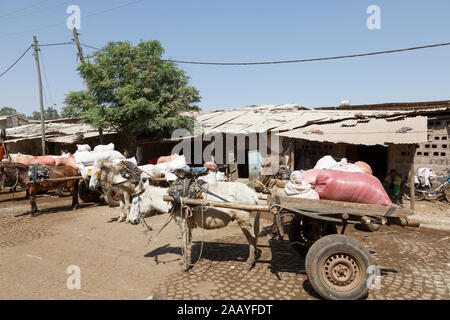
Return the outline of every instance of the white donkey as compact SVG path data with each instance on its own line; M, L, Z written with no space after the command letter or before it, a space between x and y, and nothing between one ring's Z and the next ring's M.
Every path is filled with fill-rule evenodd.
M185 272L190 268L191 264L192 230L197 227L209 230L222 228L228 225L232 221L236 221L244 234L249 244L249 256L245 266L248 271L254 266L256 259L256 253L257 239L259 232L259 212L257 212L254 221L254 226L251 225L250 212L236 209L218 208L206 208L203 212L198 208L192 208L192 215L186 217L178 205L174 211L175 219L180 228L182 239L182 244L184 249L183 262L183 268ZM154 209L160 211L169 210L169 208L162 199L164 189L147 184L144 184L145 192L138 193L134 196L131 208L130 220L133 224L140 219L140 216L149 212ZM209 191L228 201L237 203L254 204L258 204L258 198L255 192L243 183L235 182L219 182L204 187ZM210 194L203 193L203 199L207 200L224 201Z
M113 188L119 198L121 212L118 221L121 222L125 221L129 223L130 203L131 197L138 182L123 177L120 171L118 164L112 161L96 161L92 169L89 187L92 190L98 190L100 186L104 191L109 188ZM150 165L147 165L138 167L143 170L142 177L152 178L157 175L157 170L154 170L154 166Z
M136 186L131 204L130 213L128 219L131 224L139 224L140 218L151 213L152 211L156 211L160 213L168 213L172 207L171 203L167 202L163 200L164 195L167 195L168 188L159 187L150 185L148 180L145 182L140 182L138 186Z

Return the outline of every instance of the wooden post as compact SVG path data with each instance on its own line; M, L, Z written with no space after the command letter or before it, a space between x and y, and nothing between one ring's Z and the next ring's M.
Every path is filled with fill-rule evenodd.
M72 30L73 32L73 39L76 45L78 50L78 54L77 54L80 59L80 61L83 63L85 61L81 45L79 41L77 30L74 26ZM104 144L103 131L101 128L98 128L99 136L99 140L100 144ZM89 84L87 80L86 81L86 85L88 89L88 91L90 91Z
M37 36L33 36L33 44L35 53L34 53L37 70L38 77L39 95L40 102L41 124L41 137L42 151L42 155L46 155L45 148L45 130L44 109L43 102L42 85L40 69L38 53L39 49L38 48L38 43L36 37Z
M415 208L415 176L414 163L413 161L411 165L410 176L410 207L413 212Z
M295 140L291 139L290 142L290 168L291 172L295 170Z

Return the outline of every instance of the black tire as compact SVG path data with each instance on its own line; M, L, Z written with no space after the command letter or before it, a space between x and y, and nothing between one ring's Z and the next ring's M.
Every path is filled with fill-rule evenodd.
M290 223L288 236L291 243L294 249L301 255L305 257L311 245L319 239L324 236L337 233L337 228L335 224L320 220L311 218L305 216L299 215L295 215Z
M98 202L101 195L99 192L95 191L91 191L85 181L81 181L79 185L79 198L84 202Z
M119 198L116 192L112 189L108 189L104 195L105 202L111 207L118 207L120 204Z
M328 235L315 242L311 247L306 257L305 266L309 282L318 295L325 299L336 300L355 300L364 298L367 294L369 289L367 285L368 273L367 274L368 267L373 265L370 254L366 248L353 238L343 235Z
M409 183L404 183L402 187L403 195L407 200L410 200L410 188ZM419 201L424 199L425 198L425 194L424 193L419 191L415 191L415 200Z
M71 196L71 192L69 191L65 191L62 186L61 188L55 190L55 193L60 197L64 197Z
M448 185L444 187L442 191L444 199L448 202L450 202L450 185Z

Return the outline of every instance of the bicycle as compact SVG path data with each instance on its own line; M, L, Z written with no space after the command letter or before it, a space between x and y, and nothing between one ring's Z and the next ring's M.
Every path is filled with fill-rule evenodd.
M440 199L440 198L444 199L448 202L450 202L450 176L446 175L448 176L443 176L432 179L432 180L436 180L441 184L437 187L433 189L433 181L430 181L432 187L427 187L424 185L419 183L415 183L415 187L414 192L415 194L414 199L419 201L425 199L425 198L430 199ZM410 186L409 182L404 184L402 188L404 197L410 201L411 196ZM446 171L450 173L450 169Z

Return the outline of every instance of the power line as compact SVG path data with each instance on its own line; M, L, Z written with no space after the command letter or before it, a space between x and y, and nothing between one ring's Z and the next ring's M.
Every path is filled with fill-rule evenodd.
M74 44L74 42L72 41L68 42L54 43L44 44L40 44L37 46L41 47L52 46L57 46L70 44Z
M56 23L41 27L26 30L7 34L0 35L1 38L6 37L23 34L26 33L37 31L47 29L66 24L66 21L62 22ZM137 1L132 1L118 6L103 10L90 14L82 16L84 20L85 19L98 15L112 11L118 9L129 6L134 5L143 1L145 0L135 0Z
M3 72L0 75L0 79L3 76L10 70L24 57L27 52L31 49L32 45L30 45L25 51L22 55L20 55L18 59L9 67Z
M275 64L300 63L318 61L333 60L351 58L367 56L386 54L417 50L431 48L446 46L450 45L450 41L445 43L441 43L408 48L389 50L364 53L347 55L327 57L317 58L302 59L292 60L270 61L262 62L206 62L192 61L176 60L168 59L162 61L167 61L177 63L188 64L209 65L232 66L262 65Z
M30 12L29 13L13 17L11 17L4 19L0 19L1 22L11 20L20 18L42 12L50 10L67 4L70 3L72 3L76 0L69 0L71 1L66 1L62 3L49 7Z
M0 16L0 18L3 17L11 15L16 13L22 11L35 7L41 4L42 3L49 1L50 0L41 0L43 1L39 1L39 2L29 6L19 9L12 11L6 14Z
M424 49L440 47L445 46L449 46L450 42L446 42L444 43L440 43L406 48L389 50L372 52L356 54L337 56L316 58L302 59L292 60L270 61L262 62L211 62L189 61L182 60L164 59L160 60L164 61L185 64L211 65L228 66L236 66L259 65L277 64L298 63L320 61L333 60L349 58L387 54L410 51ZM100 48L80 43L83 46L96 50L100 50Z

